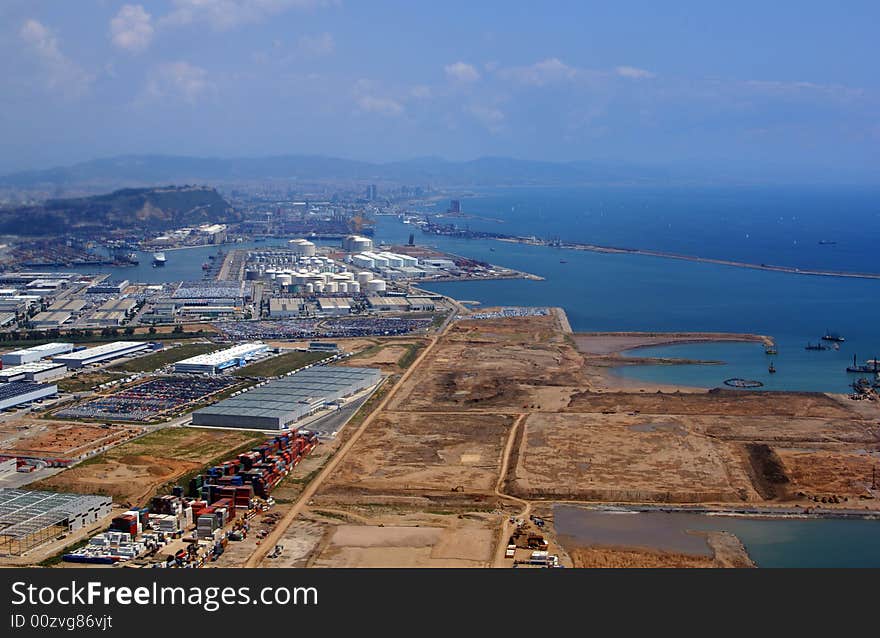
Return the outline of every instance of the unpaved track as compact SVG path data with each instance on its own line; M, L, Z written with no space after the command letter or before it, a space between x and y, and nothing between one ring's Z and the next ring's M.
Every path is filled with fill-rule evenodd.
M381 402L364 420L353 434L334 455L311 482L306 487L292 507L246 562L244 567L258 567L268 552L276 546L290 525L307 506L309 501L354 446L362 435L374 420L386 407L405 383L452 325L452 321L448 321L443 327L441 332L434 336L428 345L389 391Z
M532 505L529 501L504 493L503 488L509 465L512 451L520 428L528 415L521 413L511 428L504 451L502 464L498 480L494 491L496 495L505 500L515 502L523 506L523 510L519 513L519 518L526 519L531 511ZM509 517L505 517L502 522L492 567L506 567L505 560L505 553L507 546L507 541L512 533L514 525L509 522Z

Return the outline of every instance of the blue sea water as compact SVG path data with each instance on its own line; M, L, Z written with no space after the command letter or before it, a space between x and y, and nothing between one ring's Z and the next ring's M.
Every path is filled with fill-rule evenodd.
M651 381L713 387L734 376L762 379L770 389L846 392L855 377L844 372L855 354L860 362L880 354L880 330L875 319L880 311L880 280L809 276L636 255L604 254L485 240L468 240L417 234L421 241L455 253L542 275L545 281L454 282L429 285L438 292L491 305L552 305L564 307L575 331L612 330L703 331L760 333L774 337L778 345L779 356L768 357L756 344L692 344L651 350L656 355L727 362L725 366L669 366L620 369L623 375ZM481 220L456 220L456 224L518 235L557 236L569 240L680 252L697 256L835 270L880 272L880 255L873 244L880 235L879 189L742 189L646 190L634 189L508 189L461 200L464 211L487 218L505 217L503 223ZM404 242L414 227L383 217L377 235L394 242ZM847 337L839 351L805 351L805 344L818 341L828 329ZM837 245L818 245L819 239L837 240ZM779 372L771 376L767 371L771 359ZM434 208L443 210L449 204L440 202Z

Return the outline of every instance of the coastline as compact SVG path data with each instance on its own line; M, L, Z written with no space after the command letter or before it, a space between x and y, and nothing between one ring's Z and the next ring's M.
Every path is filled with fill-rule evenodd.
M606 332L573 333L572 337L578 350L584 357L584 365L595 373L598 386L596 391L635 391L647 393L705 392L707 388L675 384L651 383L626 377L618 372L619 368L628 366L651 365L688 365L692 364L721 365L723 361L712 361L626 356L626 352L640 348L664 345L728 342L774 344L772 336L748 333L668 332Z
M782 273L815 276L880 280L880 273L873 273L812 269L803 269L794 267L763 264L696 256L648 249L642 249L584 244L569 242L556 244L549 241L529 238L509 237L491 237L497 241L539 246L543 246L608 254L622 254L646 256L695 262Z

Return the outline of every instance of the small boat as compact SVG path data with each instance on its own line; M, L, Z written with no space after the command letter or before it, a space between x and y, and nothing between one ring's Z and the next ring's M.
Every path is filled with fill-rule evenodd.
M564 264L569 263L565 260L563 259L558 263Z
M167 260L164 252L158 252L153 254L153 261L154 265L159 266L164 266Z
M839 343L845 341L844 337L838 333L834 333L826 330L825 335L820 339L827 341L837 342Z
M768 355L775 355L779 354L775 346L769 346L765 347L765 354Z
M806 346L805 345L805 350L811 351L823 351L829 348L820 343L813 344L808 342Z
M777 373L776 372L776 369L773 363L771 362L769 365L768 369L768 373L773 374Z
M202 269L206 271L210 269L211 267L210 263L206 262L202 264Z
M820 245L836 245L837 242L833 240L821 240L817 243Z

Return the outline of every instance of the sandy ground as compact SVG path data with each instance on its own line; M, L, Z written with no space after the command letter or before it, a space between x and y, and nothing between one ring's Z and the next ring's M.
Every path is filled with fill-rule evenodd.
M256 439L253 433L233 431L186 428L168 428L123 444L89 460L30 486L34 489L52 489L90 494L104 494L112 496L116 504L143 504L161 485L203 465L209 461Z
M119 443L142 432L143 428L123 426L104 427L97 425L37 419L20 418L0 424L0 455L37 457L47 459L75 459L101 448L106 448Z

